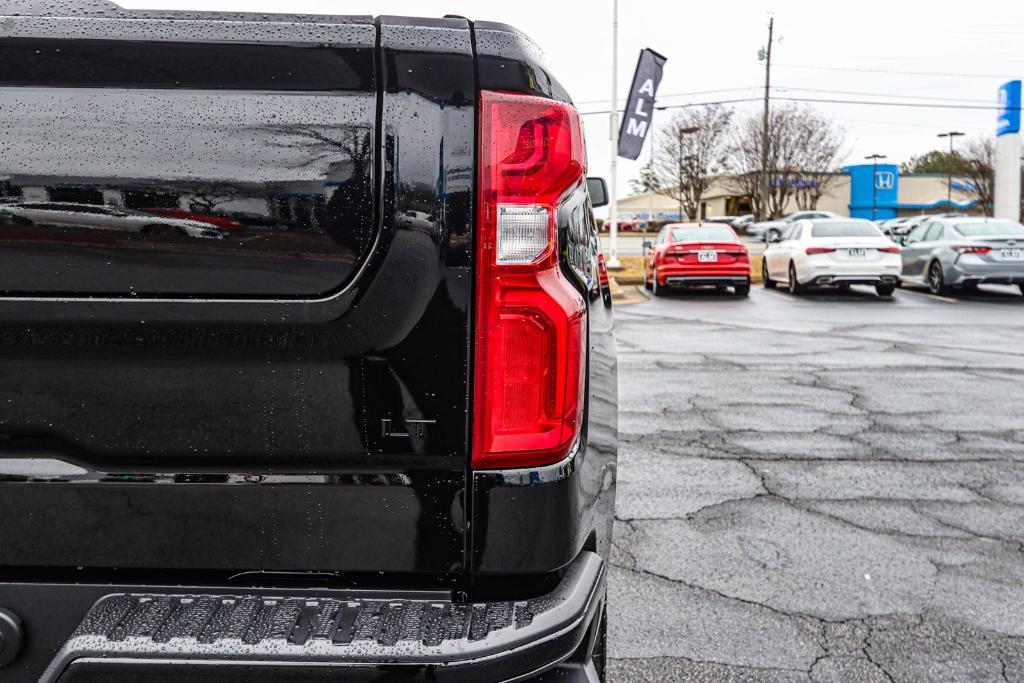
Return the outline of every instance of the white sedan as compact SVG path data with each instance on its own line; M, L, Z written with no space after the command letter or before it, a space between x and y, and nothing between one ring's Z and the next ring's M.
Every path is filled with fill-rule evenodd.
M766 249L762 269L762 280L765 287L770 289L785 283L792 294L801 294L809 287L844 287L854 284L873 285L880 296L891 296L901 279L902 265L899 246L889 239L870 221L857 219L798 220Z

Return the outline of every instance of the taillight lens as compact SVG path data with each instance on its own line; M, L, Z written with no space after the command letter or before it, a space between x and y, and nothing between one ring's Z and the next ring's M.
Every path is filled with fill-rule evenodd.
M586 348L586 306L582 294L567 281L560 270L557 251L556 216L559 201L584 181L585 156L579 115L572 106L542 98L510 93L483 91L481 95L479 162L480 169L475 298L473 466L478 469L531 467L561 460L580 436L583 416Z
M899 246L894 245L894 246L881 247L877 249L879 252L886 253L900 253L901 251Z
M966 245L953 246L955 251L961 254L987 254L991 252L991 247L986 246Z
M837 251L837 248L827 247L809 247L804 251L809 255L829 253L833 253Z

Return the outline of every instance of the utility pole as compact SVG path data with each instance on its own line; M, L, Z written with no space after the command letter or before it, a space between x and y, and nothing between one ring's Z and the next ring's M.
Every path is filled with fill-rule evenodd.
M617 206L617 166L619 135L619 118L617 94L618 42L618 0L613 0L612 72L611 117L611 164L609 218L610 242L610 252L607 267L612 268L622 268L617 256L617 235L618 229Z
M872 219L873 221L877 219L877 198L878 180L877 169L878 161L881 160L887 159L887 155L872 154L864 158L873 161L873 166L872 185L873 189L872 196Z
M767 210L768 198L770 190L770 180L768 171L769 155L768 151L769 139L770 99L771 75L771 61L773 40L774 18L771 16L768 27L768 39L767 46L762 52L761 56L766 63L765 76L764 108L762 138L761 170L762 178L762 189L761 214L757 219L763 221L768 219Z
M951 131L937 135L940 138L949 138L949 144L948 170L947 191L947 202L952 206L952 181L954 161L954 141L956 137L960 137L965 135L965 133L956 131Z

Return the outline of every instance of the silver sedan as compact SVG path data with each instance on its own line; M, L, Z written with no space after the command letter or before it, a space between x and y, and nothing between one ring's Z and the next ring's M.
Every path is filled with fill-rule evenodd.
M980 284L1016 284L1024 295L1024 226L1017 222L984 218L942 218L929 221L919 226L902 240L903 280L926 284L933 293L947 293L951 290L973 290Z

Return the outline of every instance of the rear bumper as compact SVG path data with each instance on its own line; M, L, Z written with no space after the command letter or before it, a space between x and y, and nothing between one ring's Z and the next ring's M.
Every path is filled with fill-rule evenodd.
M750 283L750 266L748 261L741 261L737 263L719 264L683 264L669 261L658 264L658 272L659 284L670 287L723 286L732 286Z
M751 280L750 275L669 275L665 277L665 285L671 287L727 286L732 286L749 284Z
M827 275L817 275L809 284L816 286L828 286L851 285L855 284L862 285L897 285L901 282L900 277L890 274L872 274L868 275L846 274L829 274Z
M1024 284L1024 264L1005 266L999 265L993 266L988 264L978 265L965 265L961 263L957 263L946 272L946 281L948 285L956 286L986 284L998 284L1017 285Z
M205 680L282 680L315 680L378 681L383 667L403 680L460 681L525 681L564 662L585 644L605 600L605 565L598 555L585 551L569 566L557 587L545 596L517 601L458 604L431 594L388 594L382 591L254 592L242 594L211 589L107 591L94 604L38 679L45 682L138 680L137 676L187 679L201 671ZM588 667L564 665L577 673L568 680L588 680ZM26 628L44 629L26 619Z

